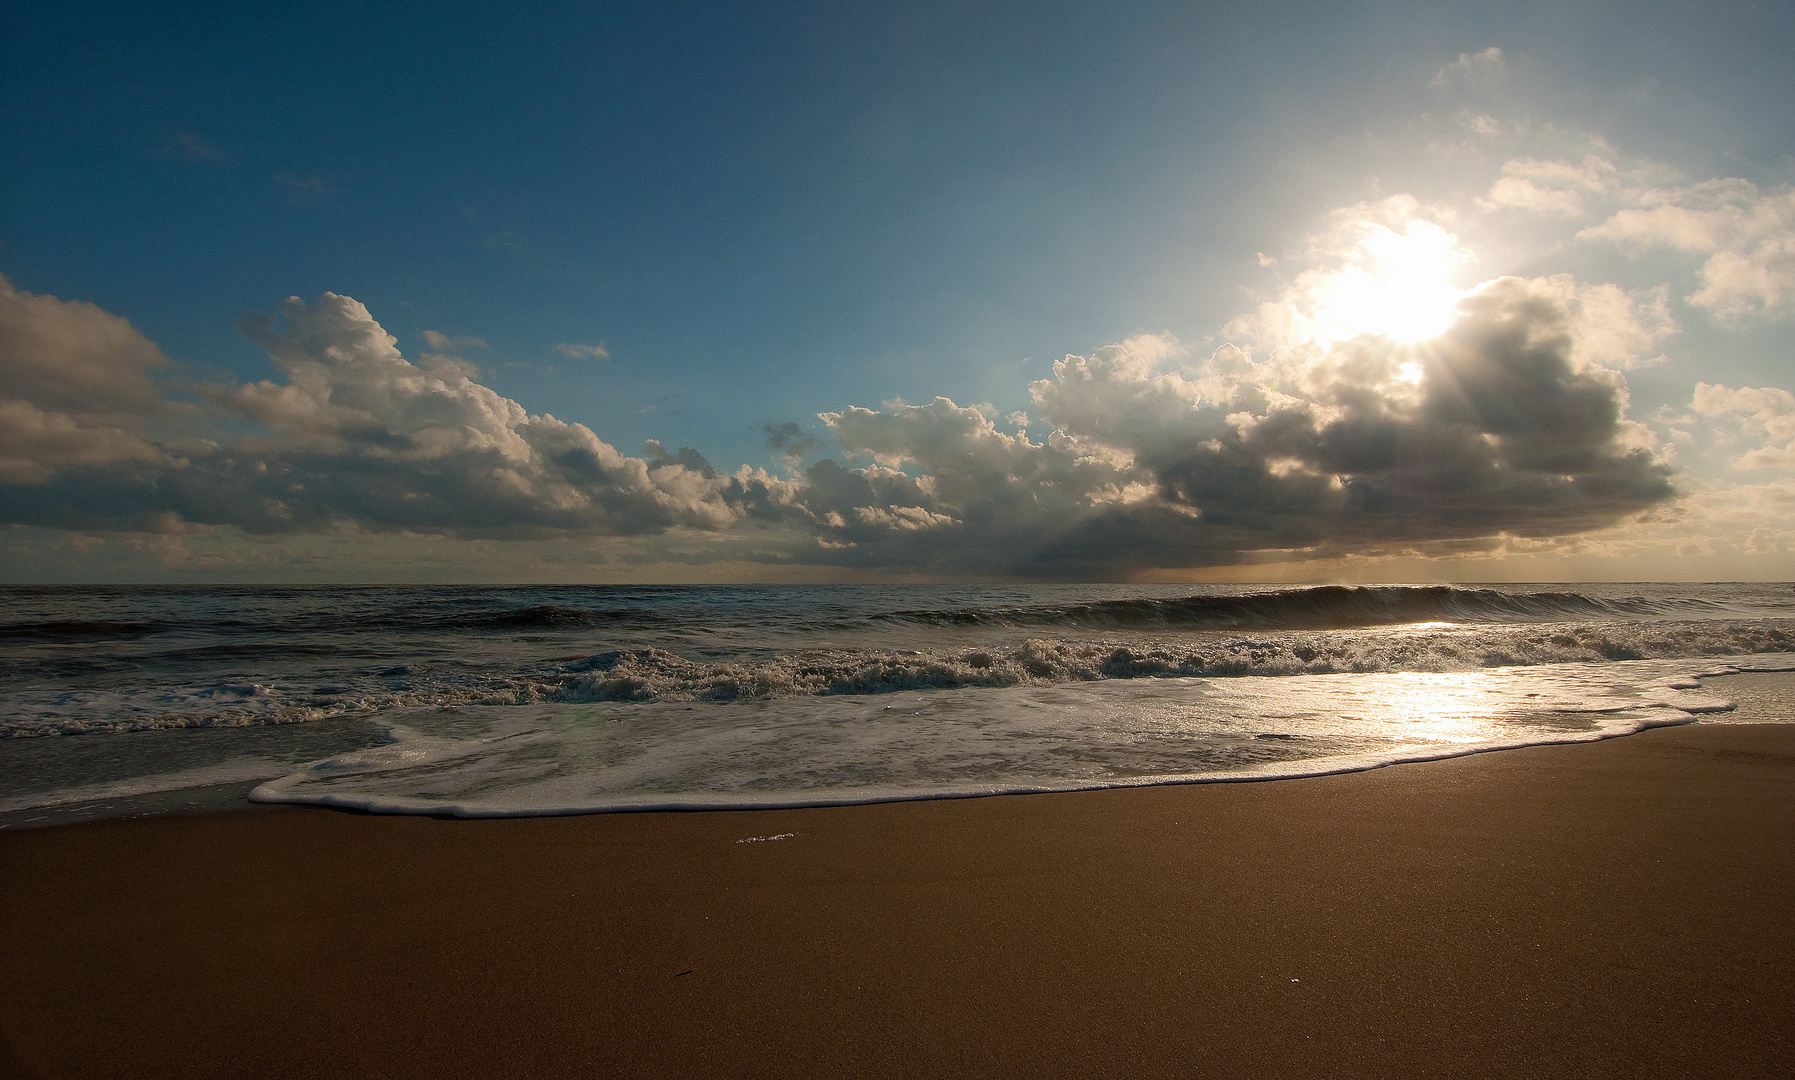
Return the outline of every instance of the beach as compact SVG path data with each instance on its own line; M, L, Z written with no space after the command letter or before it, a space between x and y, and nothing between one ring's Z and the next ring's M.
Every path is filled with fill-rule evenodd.
M1666 727L1592 744L1541 746L1315 778L752 812L648 813L468 821L286 807L101 822L0 834L0 960L8 1072L23 1076L1340 1076L1787 1076L1795 1030L1795 724ZM1745 701L1747 686L1787 697L1787 675L1724 679L1723 692Z
M19 1L0 22L0 582L0 1080L504 1080L508 1078L1588 1080L1795 1077L1795 110L1795 4L1450 6L1414 4L624 4L260 7Z

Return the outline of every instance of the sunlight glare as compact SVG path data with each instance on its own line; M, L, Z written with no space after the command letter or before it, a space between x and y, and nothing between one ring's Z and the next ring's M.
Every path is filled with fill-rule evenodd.
M1380 223L1366 222L1360 226L1361 237L1347 265L1315 282L1311 295L1316 304L1316 340L1324 345L1363 334L1382 335L1407 344L1436 336L1449 327L1457 304L1466 292L1451 284L1452 271L1470 257L1452 233L1426 220L1410 220L1398 231Z
M1484 741L1491 737L1490 695L1489 675L1480 673L1433 673L1417 672L1398 675L1389 690L1389 707L1394 715L1402 717L1410 726L1405 735L1416 741L1451 744Z

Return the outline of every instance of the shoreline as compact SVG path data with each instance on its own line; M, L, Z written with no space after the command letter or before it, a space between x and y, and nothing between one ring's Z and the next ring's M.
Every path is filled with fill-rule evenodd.
M1531 746L1568 745L1630 737L1653 727L1687 724L1724 725L1778 722L1795 717L1795 671L1748 670L1702 676L1703 690L1717 690L1712 682L1724 679L1735 708L1729 712L1703 712L1694 719L1669 725L1651 724L1632 732L1547 742L1488 745L1308 771L1206 776L1199 778L1146 778L1100 786L854 798L838 801L805 801L784 805L655 805L513 813L453 814L447 808L375 809L339 802L256 800L250 793L284 776L80 800L0 812L0 834L83 822L225 812L262 812L279 806L300 806L388 814L502 819L618 813L697 812L701 813L871 805L887 802L953 800L1189 784L1278 782L1423 763L1474 754L1500 752Z
M0 960L14 975L0 991L1 1076L674 1075L1746 1076L1785 1075L1795 1034L1795 724L1695 724L1584 744L1539 746L1276 783L1184 785L808 809L458 820L286 807L111 821L0 834Z

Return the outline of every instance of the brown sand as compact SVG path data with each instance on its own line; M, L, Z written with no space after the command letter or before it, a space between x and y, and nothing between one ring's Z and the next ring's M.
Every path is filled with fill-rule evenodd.
M0 835L0 1019L12 1072L42 1077L969 1076L1789 1077L1795 1070L1795 725L1668 728L1602 744L1533 748L1327 778L808 810L476 821L366 816L306 809L87 824Z

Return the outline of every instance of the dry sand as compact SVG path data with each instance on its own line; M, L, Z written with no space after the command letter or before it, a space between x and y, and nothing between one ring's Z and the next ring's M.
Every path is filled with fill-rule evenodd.
M1326 778L807 810L472 821L367 816L311 809L106 822L0 835L1 1073L54 1077L959 1076L1789 1077L1795 1070L1795 724L1669 728L1599 744L1532 748Z

